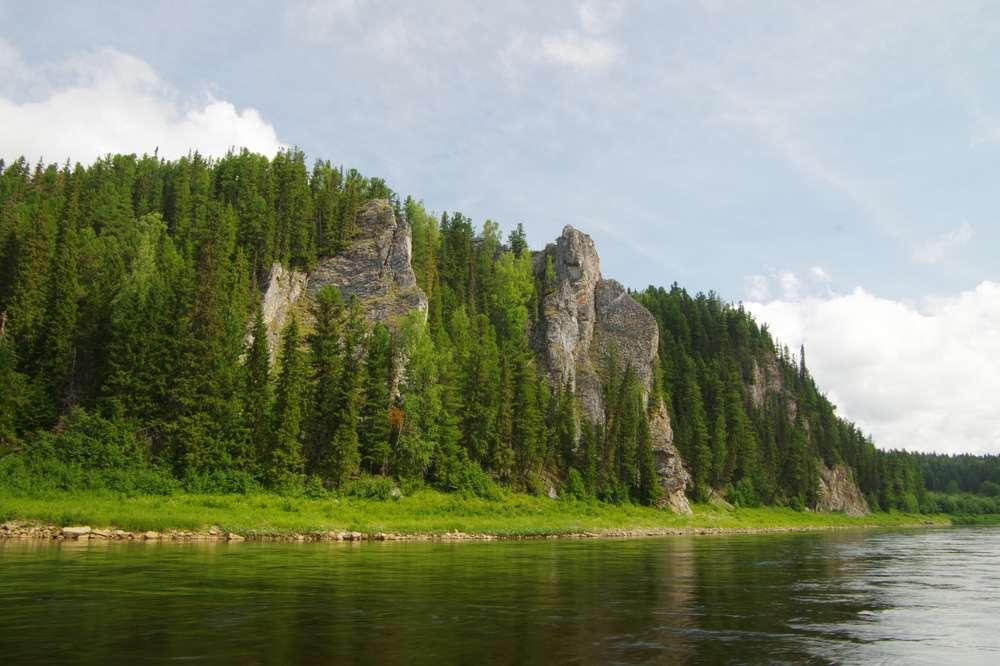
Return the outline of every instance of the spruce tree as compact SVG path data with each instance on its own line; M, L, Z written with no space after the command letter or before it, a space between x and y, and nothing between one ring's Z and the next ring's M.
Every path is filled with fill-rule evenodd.
M59 227L55 250L50 267L48 297L38 348L39 370L44 378L48 394L55 409L60 413L66 412L79 398L74 385L78 304L81 293L77 264L78 256L77 227L79 215L79 196L77 187L72 185Z
M244 418L247 426L247 437L246 446L240 458L245 467L254 468L268 463L267 452L273 439L271 414L274 397L271 381L270 354L268 343L267 328L264 321L262 309L258 306L255 313L250 342L247 346L243 368L244 378L242 401Z
M342 367L337 387L337 403L339 410L336 428L330 446L330 461L332 477L338 484L343 484L358 473L361 461L360 440L358 434L362 394L362 380L365 327L360 304L353 296L347 314L341 348L342 358Z
M280 361L280 371L277 387L274 414L273 438L269 453L267 476L272 484L279 487L291 485L300 482L304 468L303 447L304 400L307 390L307 372L305 355L300 346L301 342L297 321L293 315L283 331Z
M390 447L390 388L392 380L392 358L391 339L388 329L381 323L375 325L369 337L367 354L365 362L363 388L364 397L359 420L361 454L364 466L369 472L377 474L387 474L389 469Z
M309 336L312 388L309 412L307 458L310 471L328 479L335 478L336 466L332 451L332 442L340 422L342 411L340 384L345 358L342 349L344 308L339 291L334 286L325 286L316 293L312 312L314 319L313 330Z

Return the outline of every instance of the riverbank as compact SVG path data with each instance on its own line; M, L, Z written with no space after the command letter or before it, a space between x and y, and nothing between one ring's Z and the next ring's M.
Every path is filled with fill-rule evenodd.
M635 537L689 534L750 533L867 527L946 526L953 523L949 516L894 513L876 513L861 517L798 511L776 507L732 509L696 504L692 516L682 516L654 508L545 498L512 493L493 500L422 490L398 499L378 500L348 497L315 499L267 494L253 495L179 495L126 497L106 494L68 493L32 497L0 495L0 538L95 539L146 541L177 540L346 541L375 540L474 540L561 537Z

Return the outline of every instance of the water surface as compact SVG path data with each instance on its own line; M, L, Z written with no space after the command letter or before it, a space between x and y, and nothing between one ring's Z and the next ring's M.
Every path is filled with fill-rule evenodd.
M475 543L253 544L163 544L0 542L0 657L4 663L134 663L176 661L255 663L871 663L1000 664L1000 528L963 528L906 531L854 531L758 536L713 536L628 540Z

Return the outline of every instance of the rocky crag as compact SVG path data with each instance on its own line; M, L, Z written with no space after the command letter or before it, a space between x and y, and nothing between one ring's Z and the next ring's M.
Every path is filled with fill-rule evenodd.
M853 516L863 516L871 512L868 504L858 485L851 469L842 463L828 466L820 462L817 466L818 481L816 510L828 512L841 512ZM795 421L798 410L798 405L793 392L787 387L779 369L779 360L772 353L761 360L755 360L752 375L752 382L747 387L747 394L750 402L754 409L762 409L770 396L779 396L784 400L789 421ZM811 437L808 420L803 422L807 437Z
M327 285L336 286L346 301L353 296L359 300L365 317L393 328L409 313L415 311L426 313L428 305L427 297L417 284L411 264L411 237L408 225L396 217L390 204L384 200L375 200L365 205L359 212L356 219L357 232L348 248L335 256L321 259L310 274L284 268L277 263L272 267L264 292L262 301L272 359L277 352L280 332L293 312L307 327L311 322L309 306L317 291Z
M869 514L869 507L855 480L852 470L844 464L838 464L828 467L822 464L817 464L819 479L817 504L816 510L826 512L839 512L858 517Z
M541 317L534 335L534 345L552 381L575 391L579 400L583 417L595 423L604 423L605 415L600 371L613 348L621 364L631 366L638 376L648 396L652 385L659 340L658 328L654 317L628 294L622 285L601 275L599 258L591 237L567 225L558 240L533 256L535 273L542 279L554 276L554 283L543 301ZM664 491L663 503L678 513L691 513L685 493L690 477L673 443L673 434L667 408L662 403L653 406L650 428L657 468Z

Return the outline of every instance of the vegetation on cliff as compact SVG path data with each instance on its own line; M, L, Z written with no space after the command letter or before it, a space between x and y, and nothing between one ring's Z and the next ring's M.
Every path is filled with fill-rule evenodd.
M967 461L879 451L856 427L839 419L798 358L781 349L748 314L713 297L652 288L635 296L655 315L659 328L659 368L651 383L611 347L599 360L601 418L583 418L574 386L554 381L532 344L555 278L551 265L535 266L520 224L504 240L497 224L487 220L480 229L460 213L432 216L414 199L402 200L381 181L319 161L310 170L301 151L284 151L272 159L243 151L212 161L195 155L176 161L124 155L109 156L88 167L0 163L0 486L10 495L104 489L132 495L276 490L291 496L334 494L371 475L491 498L512 489L573 498L656 504L661 492L648 418L662 398L669 407L675 443L694 478L690 493L700 500L722 494L738 505L782 504L800 508L817 504L818 463L849 466L873 509L936 510L940 496L925 492L927 477L935 490L991 491L1000 480L1000 464L983 458L972 476ZM275 263L304 272L351 247L364 205L384 199L411 231L413 271L428 308L385 325L367 320L359 302L326 285L315 292L306 319L292 311L276 350L268 349L259 295Z

